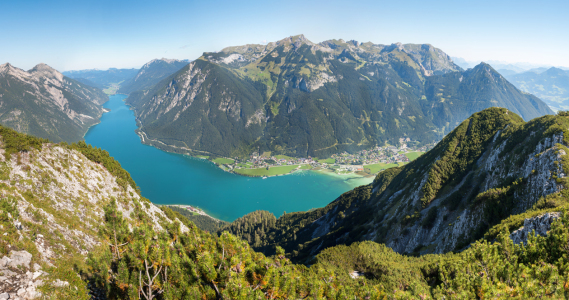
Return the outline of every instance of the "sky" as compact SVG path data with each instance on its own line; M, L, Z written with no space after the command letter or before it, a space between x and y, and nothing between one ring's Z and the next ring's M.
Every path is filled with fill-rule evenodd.
M234 1L211 0L207 1L175 0L150 1L64 0L37 1L27 0L1 0L0 5L0 64L8 62L17 67L27 70L39 63L45 63L61 71L97 68L138 68L154 58L196 59L204 52L220 51L223 47L276 41L292 35L302 34L315 43L330 39L354 40L379 44L406 43L429 43L454 57L460 57L473 62L485 61L522 62L538 65L569 66L569 1L506 1L496 0L458 1L454 0L442 1L381 1L292 0Z

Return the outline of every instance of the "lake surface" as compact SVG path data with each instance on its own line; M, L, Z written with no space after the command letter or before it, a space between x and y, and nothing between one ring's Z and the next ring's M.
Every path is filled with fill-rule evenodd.
M102 116L101 123L90 128L85 137L86 142L106 150L129 172L141 190L142 195L157 204L185 204L199 207L214 217L230 222L254 210L267 210L279 217L284 211L289 212L302 211L325 206L343 193L357 186L370 183L373 179L352 176L328 175L313 171L302 171L283 176L271 177L266 179L245 177L226 172L222 170L209 161L184 155L169 153L141 143L139 136L135 133L136 125L134 113L123 101L127 96L115 95L103 106L112 110Z

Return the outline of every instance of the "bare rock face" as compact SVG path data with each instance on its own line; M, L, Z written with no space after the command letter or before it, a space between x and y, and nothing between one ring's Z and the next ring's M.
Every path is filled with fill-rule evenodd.
M33 270L30 269L32 254L26 251L10 251L10 257L4 256L0 261L0 293L0 300L13 299L33 299L41 297L41 293L36 290L38 286L42 286L46 273L42 271L40 266L34 263Z
M25 251L11 251L10 254L10 262L6 264L8 267L17 268L20 266L22 266L29 269L32 256L29 252Z
M524 226L514 231L510 234L510 238L512 239L515 244L524 243L524 245L527 241L527 239L535 230L535 235L546 236L551 227L552 222L560 217L560 212L554 213L548 213L538 216L531 218L525 219Z

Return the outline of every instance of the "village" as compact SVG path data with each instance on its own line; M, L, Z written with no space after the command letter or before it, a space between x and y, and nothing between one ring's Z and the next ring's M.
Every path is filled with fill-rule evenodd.
M355 173L364 176L374 175L380 171L388 168L403 165L415 159L423 153L431 149L437 143L422 146L420 147L408 146L408 144L413 144L408 138L404 139L400 139L399 147L393 146L377 146L368 150L364 150L351 154L347 152L332 155L330 158L320 159L311 157L305 158L290 157L283 155L271 155L269 151L261 154L258 152L253 152L247 160L221 158L212 160L225 170L242 175L260 177L274 176L287 174L299 170L327 170L339 174L348 174Z

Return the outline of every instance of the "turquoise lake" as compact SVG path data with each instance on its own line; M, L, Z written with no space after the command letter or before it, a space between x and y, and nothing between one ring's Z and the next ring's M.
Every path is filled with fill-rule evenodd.
M283 176L271 177L266 179L245 177L223 171L207 160L169 153L141 143L139 136L135 133L136 125L134 113L123 101L127 96L114 94L104 106L112 111L102 115L101 123L90 128L85 137L86 142L106 150L129 172L140 188L142 195L157 204L185 204L199 207L212 216L230 222L254 210L267 210L279 217L284 211L289 212L302 211L325 206L343 193L357 186L370 183L373 178L364 178L351 175L328 175L313 171L302 171Z

